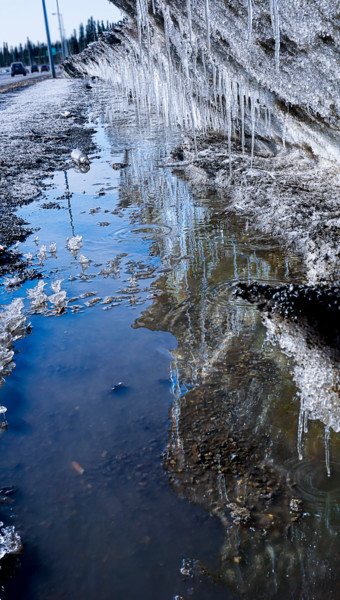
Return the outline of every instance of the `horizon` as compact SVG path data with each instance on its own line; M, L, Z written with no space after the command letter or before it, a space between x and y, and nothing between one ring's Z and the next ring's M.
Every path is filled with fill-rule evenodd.
M26 0L13 0L9 5L8 0L0 0L1 25L0 30L0 48L6 42L9 48L26 44L28 38L33 44L46 43L46 34L42 4L41 0L28 7ZM75 28L78 34L80 23L86 24L87 20L91 17L96 21L101 21L115 23L123 17L123 13L107 0L96 0L95 4L92 0L73 0L69 3L64 0L59 0L59 9L62 14L66 38L70 38ZM56 14L57 10L56 0L45 0L52 43L60 40L58 18Z

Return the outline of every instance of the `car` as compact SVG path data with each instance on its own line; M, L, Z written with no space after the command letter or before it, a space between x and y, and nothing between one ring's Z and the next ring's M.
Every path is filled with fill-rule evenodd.
M11 76L13 77L18 74L22 74L22 75L26 76L26 69L23 64L22 62L11 63Z
M49 65L45 64L43 64L40 69L41 72L45 72L50 70L50 69Z
M31 73L38 72L39 72L39 68L38 65L35 64L31 66Z

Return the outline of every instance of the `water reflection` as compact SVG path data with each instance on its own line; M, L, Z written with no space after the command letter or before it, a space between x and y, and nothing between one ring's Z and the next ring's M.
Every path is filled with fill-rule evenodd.
M325 420L319 412L306 405L303 410L318 420L304 450L305 460L299 461L296 441L301 419L296 394L301 385L301 377L308 378L312 389L315 383L311 377L321 363L315 348L305 347L300 356L300 365L293 367L294 381L291 375L292 366L279 347L286 349L283 340L268 334L256 310L233 295L234 282L254 279L275 284L303 279L303 270L297 259L280 248L279 244L261 237L246 220L230 215L222 218L225 200L205 188L193 196L186 182L175 178L165 169L160 176L154 169L148 172L144 158L138 150L130 155L131 168L122 174L122 198L133 198L138 222L167 224L169 230L154 243L151 251L161 256L165 267L163 276L154 282L154 301L133 326L172 332L178 342L170 368L173 401L169 411L169 436L163 464L172 487L178 495L200 505L220 520L225 533L225 542L220 553L220 563L217 569L208 568L198 557L185 557L181 566L181 574L188 579L188 593L192 594L206 580L227 586L236 594L254 594L258 597L319 597L326 589L330 597L337 597L336 559L330 550L336 542L339 513L336 502L340 494L337 462L332 456L332 480L327 483L328 454L325 461L322 430L318 423ZM325 395L321 403L328 412L328 420L337 418ZM326 378L323 391L329 388L332 379ZM308 420L303 416L305 428Z
M324 428L319 419L308 420L308 432L302 440L303 460L299 461L297 445L300 403L296 396L299 384L290 361L282 351L277 336L270 339L257 309L232 293L236 282L254 279L273 283L300 281L304 274L301 261L255 231L247 219L224 213L226 200L205 187L193 193L188 183L161 166L174 140L148 123L137 132L133 120L116 109L111 116L111 148L106 150L104 168L93 159L90 174L71 176L64 211L32 215L33 225L41 227L40 240L56 239L59 255L40 269L47 282L63 279L69 305L58 319L45 319L33 313L34 335L26 339L30 349L18 357L19 384L23 400L17 409L17 421L26 418L30 434L9 437L3 449L5 475L21 490L18 502L20 517L26 524L23 541L38 549L36 563L47 565L34 582L30 563L25 573L33 588L28 598L111 597L124 598L216 598L233 596L310 598L336 595L336 537L339 521L339 457L335 435L331 434L330 479L325 468ZM67 232L83 236L82 248L87 264L65 247ZM15 381L11 378L1 391L16 398ZM168 349L175 340L154 330L173 333L178 343L169 360ZM167 364L168 359L172 394L167 423L168 389ZM56 194L65 191L65 177L61 172ZM90 180L98 193L82 194ZM123 160L130 165L117 171L111 166ZM106 222L96 223L93 216L102 211ZM206 527L202 508L213 517ZM216 565L216 545L222 544ZM218 538L219 522L224 535ZM31 551L24 549L23 562ZM16 416L12 403L12 422Z

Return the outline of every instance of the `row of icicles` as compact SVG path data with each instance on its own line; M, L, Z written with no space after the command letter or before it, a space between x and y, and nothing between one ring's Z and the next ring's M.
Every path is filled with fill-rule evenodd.
M137 0L138 45L119 62L119 66L112 70L110 77L112 81L127 101L134 100L138 118L140 122L148 115L154 115L169 128L192 132L197 155L196 132L206 133L210 130L223 133L228 140L229 170L231 174L231 147L232 139L238 139L244 153L247 135L253 158L255 139L255 129L265 135L270 133L272 120L271 107L272 103L267 92L252 84L241 74L233 72L229 65L212 56L210 49L210 32L211 28L210 1L205 0L205 15L208 44L204 47L194 35L192 27L192 14L198 0L186 0L187 22L181 23L177 18L178 26L174 25L169 6L163 2L159 4L163 12L165 47L160 48L158 38L151 40L151 25L149 19L149 0ZM272 9L273 20L279 35L278 18L278 0L270 0ZM252 5L253 0L249 0L249 19L248 34L251 39ZM155 2L152 0L152 10L155 11Z

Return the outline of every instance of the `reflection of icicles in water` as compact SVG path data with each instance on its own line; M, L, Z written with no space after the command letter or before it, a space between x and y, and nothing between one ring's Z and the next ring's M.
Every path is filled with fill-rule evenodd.
M305 411L304 406L305 404L304 397L301 401L299 416L298 427L298 441L297 445L299 460L303 460L302 447L302 439L304 427L305 415Z
M327 473L327 474L329 478L331 474L330 467L330 451L329 447L330 441L330 430L327 426L325 429L325 458Z

